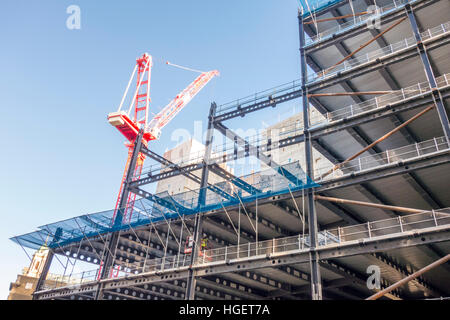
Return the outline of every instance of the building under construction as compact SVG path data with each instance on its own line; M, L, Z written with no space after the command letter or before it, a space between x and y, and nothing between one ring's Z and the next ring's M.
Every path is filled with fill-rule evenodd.
M39 227L37 231L11 238L21 246L38 249L45 245L50 251L34 293L34 299L133 299L144 300L169 299L364 299L450 254L450 130L448 116L450 108L450 2L446 0L300 0L302 9L298 12L300 79L227 104L211 103L206 140L195 156L192 152L164 157L151 151L142 129L137 133L132 147L119 203L115 210L85 215ZM385 294L383 299L429 299L450 297L450 265L443 263ZM226 122L244 116L250 124L253 114L295 99L302 102L303 112L266 130L264 134L253 137L241 137ZM239 175L228 168L227 163L246 158L258 159L260 170ZM67 264L60 277L46 279L52 263ZM92 267L79 274L68 273L70 266L80 261ZM143 156L154 163L135 174ZM213 143L218 136L227 137L227 144L218 147ZM176 178L178 190L160 187ZM159 183L158 192L151 193L149 186ZM378 272L380 281L367 281Z

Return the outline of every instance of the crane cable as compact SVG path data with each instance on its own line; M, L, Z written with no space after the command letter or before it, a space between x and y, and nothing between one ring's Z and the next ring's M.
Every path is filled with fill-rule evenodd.
M168 61L164 62L168 65L176 67L182 69L189 71L197 72L198 73L204 73L206 72L202 71L186 67L171 63L171 62Z
M194 72L199 73L204 73L206 72L195 69L186 67L180 65L174 64L168 61L165 61L161 58L153 56L153 58L155 58L159 60L165 64L168 65L185 70ZM150 111L155 117L156 115L155 113ZM157 107L161 110L162 110L162 107Z
M187 67L175 64L168 61L163 58L165 57L159 57L152 55L153 58L159 61L164 64L168 65L185 70L200 73L205 73L205 71L203 71Z

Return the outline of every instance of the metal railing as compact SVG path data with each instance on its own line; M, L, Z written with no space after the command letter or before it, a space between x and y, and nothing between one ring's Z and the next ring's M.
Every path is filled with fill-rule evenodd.
M326 231L335 236L339 239L339 243L364 239L370 239L376 237L385 236L404 233L409 231L441 226L450 224L450 208L445 208L445 209L426 211L419 213L412 214L370 222L333 229Z
M322 114L311 118L311 124L313 125L327 121L330 122L378 108L393 102L403 100L415 95L422 94L430 90L428 83L424 82L418 84L401 90L401 91L377 97L364 102L346 107L326 114L324 119ZM349 70L357 66L374 60L380 57L385 56L416 45L415 37L411 37L388 46L362 55L358 55L351 59L334 68L332 72L324 74L324 71L308 75L307 83L311 83L332 76L339 72ZM301 85L300 79L259 92L252 95L223 104L217 108L216 115L219 115L243 105L267 100L269 96L286 92L291 92L299 89ZM435 27L421 33L422 39L424 41L448 32L450 32L450 21ZM204 152L200 151L172 161L177 165L182 166L199 163L203 160ZM221 157L234 148L234 144L227 142L222 145L215 146L213 152L213 157ZM290 134L294 135L303 131L303 125L299 126L293 123L292 128L286 127L280 135L280 139ZM159 164L154 164L143 169L143 175L162 172L168 168ZM248 137L251 144L256 145L263 145L268 139L264 139L259 135ZM438 86L448 85L449 74L447 74L438 78Z
M261 101L266 100L269 96L286 92L297 90L301 87L301 79L297 79L292 81L251 95L222 104L217 107L216 116L218 116L237 108L237 107L248 104L254 104ZM389 45L387 49L383 48L379 50L385 50L377 54L378 50L372 53L369 53L367 58L370 58L366 62L377 58L377 57L385 55L404 48L402 44L406 41L409 47L411 45L411 41L409 38L396 44L392 44L392 50ZM439 29L442 25L426 31L422 33L423 40L427 40L432 37L443 33ZM345 23L334 28L319 34L318 37L322 38L327 32L331 35L341 30L346 29ZM394 0L389 9L397 8L406 4L409 0ZM313 75L308 76L307 82L310 82L320 77L314 73ZM358 56L361 61L359 62L354 58L354 63L359 64L364 63L364 55ZM358 20L365 21L369 17L366 15L355 18ZM351 63L346 61L344 70L347 70ZM351 21L346 24L353 25L353 21ZM447 24L445 24L445 28L448 32ZM312 44L313 40L309 39Z
M301 87L301 83L300 78L292 81L258 92L254 94L219 105L216 110L216 117L240 106L248 104L253 104L267 99L270 95L281 94L287 92L293 91Z
M370 239L376 237L389 235L421 229L446 225L450 224L450 207L445 209L426 211L419 213L412 214L349 226L325 230L318 232L318 246L321 247L345 243L345 242L363 239ZM279 253L286 253L297 251L308 250L309 246L309 235L297 235L256 242L250 242L238 245L229 246L202 251L197 258L195 264L200 265L227 261L237 259L242 259ZM147 267L143 268L141 272L156 271L171 269L188 266L190 262L190 255L181 254L164 258L153 259L146 263ZM134 275L140 272L134 271Z
M325 30L312 37L307 38L305 41L306 46L310 46L338 34L365 23L370 19L381 16L393 11L398 10L396 9L401 8L406 4L415 2L415 0L410 1L406 0L393 0L391 3L382 7L378 7L378 12L369 13L364 15L358 16L345 23L339 24L336 26Z
M325 114L316 113L310 115L311 126L329 123L383 107L387 105L411 98L432 91L428 82L422 82L415 85L404 88L395 92L379 96L357 104L353 104ZM241 103L248 103L259 100L266 99L271 93L273 94L291 90L296 90L301 85L298 79L286 85L282 85L256 94L247 98L239 99L224 105L221 110L223 111L232 109ZM297 135L302 134L304 127L302 122L297 121L287 125L282 128L276 128L280 131L275 135L271 134L270 138L276 143L277 140ZM183 166L197 164L203 162L204 150L175 159L171 161L179 166ZM227 140L224 144L214 146L211 159L221 158L234 150L234 143ZM437 27L428 30L422 34L423 39L427 39L443 33L450 31L450 21ZM141 176L159 174L171 168L160 164L151 164L153 165L144 167ZM257 134L246 138L252 146L262 146L266 144L268 137L263 134ZM450 74L445 74L436 78L437 86L440 88L450 85ZM389 45L389 50L413 43L413 38L409 38L399 44ZM379 56L377 52L385 50L385 47L373 53L369 53L364 56L368 59L374 59ZM355 62L348 62L345 66L351 65ZM360 58L356 59L361 62Z
M341 167L332 171L332 172L322 179L321 176L334 167L334 164L315 169L315 176L314 180L319 183L323 180L327 180L341 177L347 174L358 172L384 165L395 163L402 160L411 159L436 152L449 149L449 145L444 137L438 137L429 140L389 150L369 156L362 157L349 161Z
M48 274L46 279L43 284L41 290L46 290L53 289L61 287L73 287L81 285L85 283L91 282L96 280L98 273L99 269L98 268L94 270L85 271L80 273L69 275L62 275Z
M347 71L360 65L376 60L377 58L384 57L389 55L417 45L416 37L410 37L403 40L385 47L366 53L367 54L356 55L352 58L338 65L328 72L326 69L316 73L312 73L307 76L306 83L311 83L331 77L340 72ZM444 34L450 32L450 21L425 31L421 33L422 40L426 41L430 39Z
M428 82L429 81L425 81L388 94L381 95L374 98L333 111L325 114L311 114L310 119L312 125L324 124L329 123L358 115L369 111L378 109L390 104L397 103L418 96L419 96L432 91ZM437 87L442 88L450 85L450 72L449 74L445 74L436 78Z
M427 211L359 224L320 231L318 235L318 248L323 247L341 245L348 242L400 234L411 231L442 226L450 224L450 208ZM262 257L282 253L287 254L305 252L309 250L309 235L299 235L256 242L250 242L239 245L229 246L201 251L195 260L194 265L204 265L221 263L239 259L248 259L254 257ZM175 269L190 266L191 254L181 254L146 260L144 266L128 271L122 271L114 278L121 278L142 273ZM52 289L62 287L71 287L94 281L98 273L98 269L69 277L62 276L46 280L44 289Z
M311 108L310 117L310 123L311 127L316 127L322 125L330 124L336 121L351 117L384 107L387 105L397 103L431 92L430 84L426 81L402 89L391 93L378 96L360 103L354 104L323 114L319 113ZM246 138L252 146L264 146L268 143L268 138L272 138L272 146L275 147L279 140L303 134L304 126L303 121L293 121L281 128L272 129L270 132L266 131ZM228 141L223 144L214 146L211 159L219 159L231 154L234 150L235 146L233 142ZM205 154L203 152L192 153L187 156L172 161L179 166L183 166L201 163ZM162 173L169 170L170 168L156 164L149 167L144 168L142 175ZM442 88L450 86L450 73L436 78L437 87ZM264 151L263 147L260 151Z

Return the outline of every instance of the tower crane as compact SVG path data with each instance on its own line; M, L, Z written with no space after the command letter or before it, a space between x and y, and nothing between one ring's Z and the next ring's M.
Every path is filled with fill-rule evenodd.
M134 143L141 128L143 129L143 135L142 140L144 145L147 146L149 141L160 139L162 128L168 124L206 85L210 80L219 75L218 70L203 72L199 71L200 75L163 108L149 122L150 90L150 86L152 62L152 57L147 53L145 53L136 60L136 65L133 71L117 111L113 112L108 115L108 120L110 124L118 129L127 140L125 144L128 149L128 157L118 196L116 203L113 221L115 219L121 198L122 191L131 159ZM131 219L134 203L136 198L136 194L130 193L127 200L127 204L124 209L123 218L123 222ZM136 88L127 111L123 110L123 105L135 75L137 70L136 83ZM140 153L134 171L134 177L139 179L145 158L144 154ZM194 71L198 71L191 69L179 66L166 62L166 64Z

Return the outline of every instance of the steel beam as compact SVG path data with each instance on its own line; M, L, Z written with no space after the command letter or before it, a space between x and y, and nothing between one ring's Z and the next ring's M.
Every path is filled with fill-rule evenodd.
M437 204L433 197L420 182L416 176L412 173L404 175L409 184L419 192L423 196L426 201L430 202L433 207ZM387 67L383 69L379 69L380 74L385 80L391 88L393 90L399 90L401 89L398 83L388 71L387 72ZM414 134L406 127L399 130L410 144L418 141ZM389 117L396 127L397 126L404 122L397 113L392 113L392 117ZM337 41L336 46L343 56L349 55L349 50L341 43ZM382 46L386 46L387 44L383 37L378 37L377 42ZM340 14L337 10L331 11L335 16L339 16ZM353 92L355 90L349 86L352 85L348 82L343 83L348 86ZM379 33L374 29L370 29L372 35ZM355 97L355 100L357 103L362 101L360 97ZM434 93L430 91L429 95L431 98ZM377 119L381 119L380 114L377 114ZM317 68L321 69L319 65L315 64ZM348 128L351 128L347 120ZM331 133L329 130L327 134Z
M148 184L182 174L182 172L191 172L195 171L200 170L202 169L204 165L202 161L198 163L190 164L182 166L179 166L180 169L176 169L176 168L170 171L167 171L161 172L157 174L147 173L148 177L139 179L139 180L132 182L131 186L140 186Z
M390 269L394 270L402 276L407 276L413 273L411 270L411 272L404 266L395 261L391 258L385 254L381 252L376 252L378 253L373 253L369 256L369 260L373 258L373 261L382 262ZM438 297L443 296L444 293L437 289L433 287L422 278L424 277L418 277L413 281L416 286L420 287L422 291L433 296Z
M446 256L419 270L409 275L405 278L399 281L393 285L373 295L366 299L367 300L375 300L380 297L391 291L412 280L418 277L425 272L437 266L450 260L450 254L447 254Z
M394 116L400 113L428 105L433 102L432 93L428 92L418 96L413 97L378 108L361 114L356 114L353 116L310 129L314 147L320 152L326 156L329 151L319 139L329 134L344 130L350 130L350 134L362 145L366 145L367 141L360 137L357 132L353 132L354 127L373 121ZM183 174L183 171L190 173L201 169L205 165L202 163L181 166L180 169L175 168L169 171L155 175L150 178L145 178L132 182L130 186L141 186L172 177ZM210 162L218 164L253 155L269 148L267 143L259 146L254 150L244 151L240 149L236 155L232 154L212 158ZM302 133L294 136L281 139L277 142L273 142L270 146L271 150L288 146L304 142L304 135ZM310 99L311 104L322 113L330 111L316 100ZM439 88L443 98L450 98L450 86ZM336 155L335 158L340 158Z
M208 183L209 167L209 161L211 156L212 146L214 135L214 126L213 122L217 106L213 101L210 108L207 133L205 146L204 163L202 170L200 188L198 202L198 208L200 208L206 204L206 196ZM196 278L195 272L192 268L198 256L199 244L201 240L202 232L202 214L196 213L193 237L193 243L191 257L188 280L186 288L186 299L190 300L194 300L195 296Z
M261 192L261 191L257 189L243 180L237 177L223 168L218 165L217 163L213 163L210 167L210 171L211 171L217 175L225 180L229 181L235 185L239 188L245 191L250 194L255 194Z
M46 260L44 261L44 265L40 274L35 288L35 292L39 291L46 279L52 263L54 255L55 254L53 249L49 248L48 247L49 252L48 252ZM62 234L62 230L61 228L57 228L55 235L52 241L52 243L57 243L59 240ZM32 300L35 300L34 294L33 296Z
M261 151L259 146L257 147L250 145L248 141L238 135L221 123L214 123L214 127L225 136L231 140L235 140L239 146L243 147L246 155L247 156L253 155L265 164L270 167L276 172L281 175L292 183L296 186L304 183L289 171L274 161L268 156ZM273 150L267 147L267 151ZM272 145L269 141L267 145ZM309 181L305 181L306 184ZM307 179L309 177L307 174ZM280 143L277 144L280 146Z
M320 186L316 188L317 192L350 186L351 185L359 184L382 178L385 178L401 174L407 173L424 168L429 168L440 165L445 164L450 162L450 154L449 150L445 150L410 159L401 161L395 163L381 165L372 169L362 172L357 172L346 175L345 176L321 182Z
M245 275L247 278L255 280L254 279L254 273L249 271L245 273L249 273L251 275ZM276 282L276 280L266 277L265 276L266 281L267 281L270 283ZM129 241L130 241L130 239L125 236L127 235L123 235L124 240ZM159 256L163 256L164 254L164 253L161 249L160 252L158 255ZM203 221L204 225L208 220L208 218L204 218ZM131 240L132 241L137 245L141 245L140 243L136 242L133 241L135 240ZM170 232L169 230L165 229L162 231L166 232ZM196 294L200 293L198 292L200 291L196 290ZM171 242L173 241L169 241L169 244L173 243ZM230 287L230 291L234 289ZM162 227L164 227L164 224L161 224ZM250 298L248 297L243 297L248 299ZM231 243L225 243L228 245ZM239 285L240 288L243 285ZM260 278L258 275L258 279L260 279ZM175 228L174 231L176 232ZM251 240L249 239L248 239L246 240ZM240 294L236 295L239 296L239 295Z
M151 193L136 187L130 185L129 191L152 202L172 211L173 213L177 212L184 215L184 214L188 215L193 213L193 209L187 208L180 204L174 199L170 195L166 196L171 200L167 200L166 197L162 197L152 194Z
M440 242L450 241L450 227L447 225L419 230L414 230L397 234L377 237L363 241L351 241L335 245L318 247L317 249L320 254L321 260L335 259L341 257L387 251L391 250ZM238 259L229 261L225 263L210 265L201 265L195 266L197 277L202 276L206 276L230 272L253 270L262 268L286 266L296 264L305 264L310 262L310 250L301 250L297 252L278 253L274 255L254 257L250 259ZM125 278L113 279L106 279L102 281L106 290L135 285L137 280L140 284L151 283L155 283L188 278L188 267L173 270L157 271L136 275L131 275ZM46 298L53 298L57 296L66 295L94 290L98 283L87 283L75 288L66 287L37 292L37 299Z
M137 136L134 146L129 165L126 177L123 183L123 189L115 218L113 222L113 226L118 227L122 226L123 214L123 210L125 210L127 204L128 196L130 192L130 183L132 180L139 155L141 150L143 134L143 130L141 129ZM104 279L108 276L109 270L112 265L114 261L114 257L112 256L112 252L115 252L119 239L119 230L110 234L110 238L108 246L108 250L105 250L105 255L102 269L100 274L100 278ZM102 286L100 285L97 289L95 296L95 300L102 299Z
M341 276L352 284L356 286L361 292L366 293L372 291L367 288L366 276L361 274L354 270L352 270L347 267L345 267L334 259L323 261L321 263L321 267L337 274ZM390 298L397 301L400 297L400 292L397 290L389 295L389 299ZM390 284L386 283L382 283L380 287L385 288Z
M427 52L427 48L423 42L417 23L415 15L412 7L409 3L405 5L405 9L410 22L413 33L417 42L417 46L416 47L421 59L430 87L434 90L433 95L444 134L448 144L450 141L450 130L449 119L446 111L444 106L444 102L441 95L437 90L437 85L436 81L431 65L428 53Z
M415 57L417 54L417 45L413 45L405 49L390 55L384 56L362 64L347 70L341 71L319 80L307 83L308 92L312 93L317 90L322 90L332 86L358 77L364 74L376 71L387 66ZM428 50L433 50L449 43L450 43L450 34L445 34L441 36L426 40Z
M442 150L440 151L401 161L395 163L385 164L359 172L348 174L341 177L323 181L319 187L316 187L316 192L322 192L346 187L352 185L359 184L387 177L389 177L425 168L429 168L450 163L450 150ZM258 205L273 204L274 201L280 201L287 200L292 198L290 193L281 194L274 197L258 198ZM293 196L297 198L302 196L302 191L293 191ZM217 209L210 212L209 214L215 214L222 213L224 209ZM237 210L239 205L232 205L226 208L228 210Z
M364 33L368 31L367 25L363 23L355 25L354 26L343 31L334 34L315 42L309 43L306 47L306 51L308 54L312 53L316 51L325 49L333 45L338 41L343 41ZM403 8L404 7L400 7L395 10L390 11L380 16L380 23L384 25L396 20L404 15ZM441 0L418 0L411 4L415 10L420 10ZM310 32L312 31L310 28L309 37L315 34Z
M319 262L319 255L316 249L318 245L318 239L317 216L314 197L314 188L310 188L305 191L307 199L309 219L308 218L309 228L310 245L311 285L311 296L313 300L322 300L322 286ZM312 152L312 143L311 134L309 130L309 122L310 106L308 102L308 98L306 93L307 67L305 53L305 35L303 19L301 13L298 14L300 49L301 81L303 94L302 98L305 148L306 173L307 177L314 177L313 159Z
M157 161L162 164L170 168L174 171L179 171L179 175L180 174L190 179L195 182L197 182L200 186L201 182L201 179L192 173L192 170L188 170L159 155L144 146L142 148L142 153ZM208 184L208 189L220 195L224 198L228 200L235 199L232 195L230 195L216 186Z
M310 93L316 90L322 89L354 78L362 74L378 70L383 69L390 65L416 56L414 50L416 46L412 46L404 50L388 56L379 58L355 67L315 82L306 84ZM280 103L301 97L302 93L301 89L294 85L292 90L278 95L268 95L267 99L254 103L248 103L244 105L239 105L235 108L216 116L214 122L220 122L238 117L243 117L247 114L261 110L268 107L273 107ZM427 40L428 50L434 49L450 42L448 34L440 37ZM336 46L342 53L347 52L341 43ZM307 61L313 61L311 57L307 57Z

